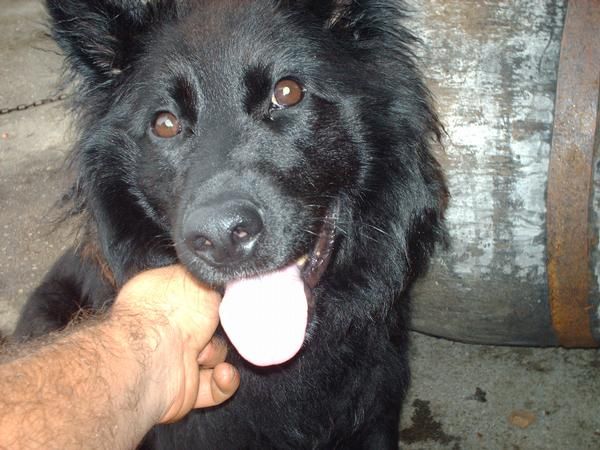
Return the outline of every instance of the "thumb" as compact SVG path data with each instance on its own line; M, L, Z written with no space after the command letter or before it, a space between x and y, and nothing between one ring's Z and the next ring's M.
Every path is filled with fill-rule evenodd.
M238 371L230 364L226 363L222 363L217 365L214 369L203 369L200 373L200 381L198 394L195 406L195 408L204 408L218 405L231 398L238 388L240 384L240 379Z

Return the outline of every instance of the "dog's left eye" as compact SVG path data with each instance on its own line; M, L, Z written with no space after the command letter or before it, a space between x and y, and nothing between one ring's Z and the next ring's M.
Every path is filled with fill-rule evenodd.
M278 108L286 108L294 106L298 104L303 100L305 91L304 87L298 82L292 79L282 79L276 83L271 100L271 103Z
M152 126L152 130L155 135L161 138L172 138L178 135L182 130L181 125L177 117L173 114L169 112L162 112L158 113L153 122Z

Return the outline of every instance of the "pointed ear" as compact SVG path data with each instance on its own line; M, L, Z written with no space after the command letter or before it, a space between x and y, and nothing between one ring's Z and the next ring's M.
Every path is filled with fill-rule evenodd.
M275 0L278 6L292 10L300 11L304 13L308 12L311 16L319 18L322 21L325 28L333 28L342 22L346 22L352 15L353 10L357 9L364 0L286 0Z
M52 35L64 52L69 66L73 73L80 75L88 87L111 84L127 67L140 51L140 37L159 22L172 20L182 12L185 2L180 0L47 0L46 4L51 20L51 31Z
M326 27L332 29L341 26L347 27L350 24L347 22L352 20L353 14L361 2L357 2L353 0L305 0L303 2L306 8L315 15L323 20Z
M403 36L392 36L394 41L399 37L407 41L411 40L410 35L406 34L404 29L400 24L401 19L406 16L405 5L401 0L388 1L376 0L282 0L289 7L299 7L320 19L324 27L356 41L369 41L385 35L394 35L399 34Z

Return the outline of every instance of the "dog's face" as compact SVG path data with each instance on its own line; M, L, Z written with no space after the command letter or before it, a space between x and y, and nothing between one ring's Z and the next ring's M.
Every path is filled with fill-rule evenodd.
M385 111L390 102L373 66L364 63L349 42L353 40L348 29L335 32L326 24L334 13L269 1L214 1L199 2L182 16L156 25L136 43L134 56L115 71L121 77L90 137L94 147L83 152L82 162L86 179L114 180L113 166L117 165L127 178L118 175L114 183L123 185L136 204L125 208L139 208L174 244L179 259L202 280L218 287L232 280L281 269L295 262L304 267L309 283L316 286L323 271L323 256L333 252L336 218L356 197L364 194L378 175L373 173L368 122L373 111ZM113 162L110 166L97 164L98 160ZM104 203L116 204L114 199L100 199ZM106 192L107 181L100 191Z
M143 57L133 66L128 91L123 94L113 126L122 125L122 117L128 117L129 134L137 151L133 154L132 181L145 208L172 236L179 258L203 280L219 285L232 279L279 269L311 254L325 222L332 218L339 199L360 185L367 162L359 147L356 126L356 84L352 76L343 76L344 72L358 69L352 60L343 65L333 56L345 52L317 26L308 30L290 19L288 11L278 9L268 2L224 6L223 2L213 2L149 37Z

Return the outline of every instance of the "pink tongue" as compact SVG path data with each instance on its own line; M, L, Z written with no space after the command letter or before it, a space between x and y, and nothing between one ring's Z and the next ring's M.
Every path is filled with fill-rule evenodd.
M253 278L235 281L228 284L220 306L220 315L221 323L231 341L243 358L258 366L267 366L282 363L292 358L300 349L304 340L308 316L306 295L299 268L294 264L284 269Z

